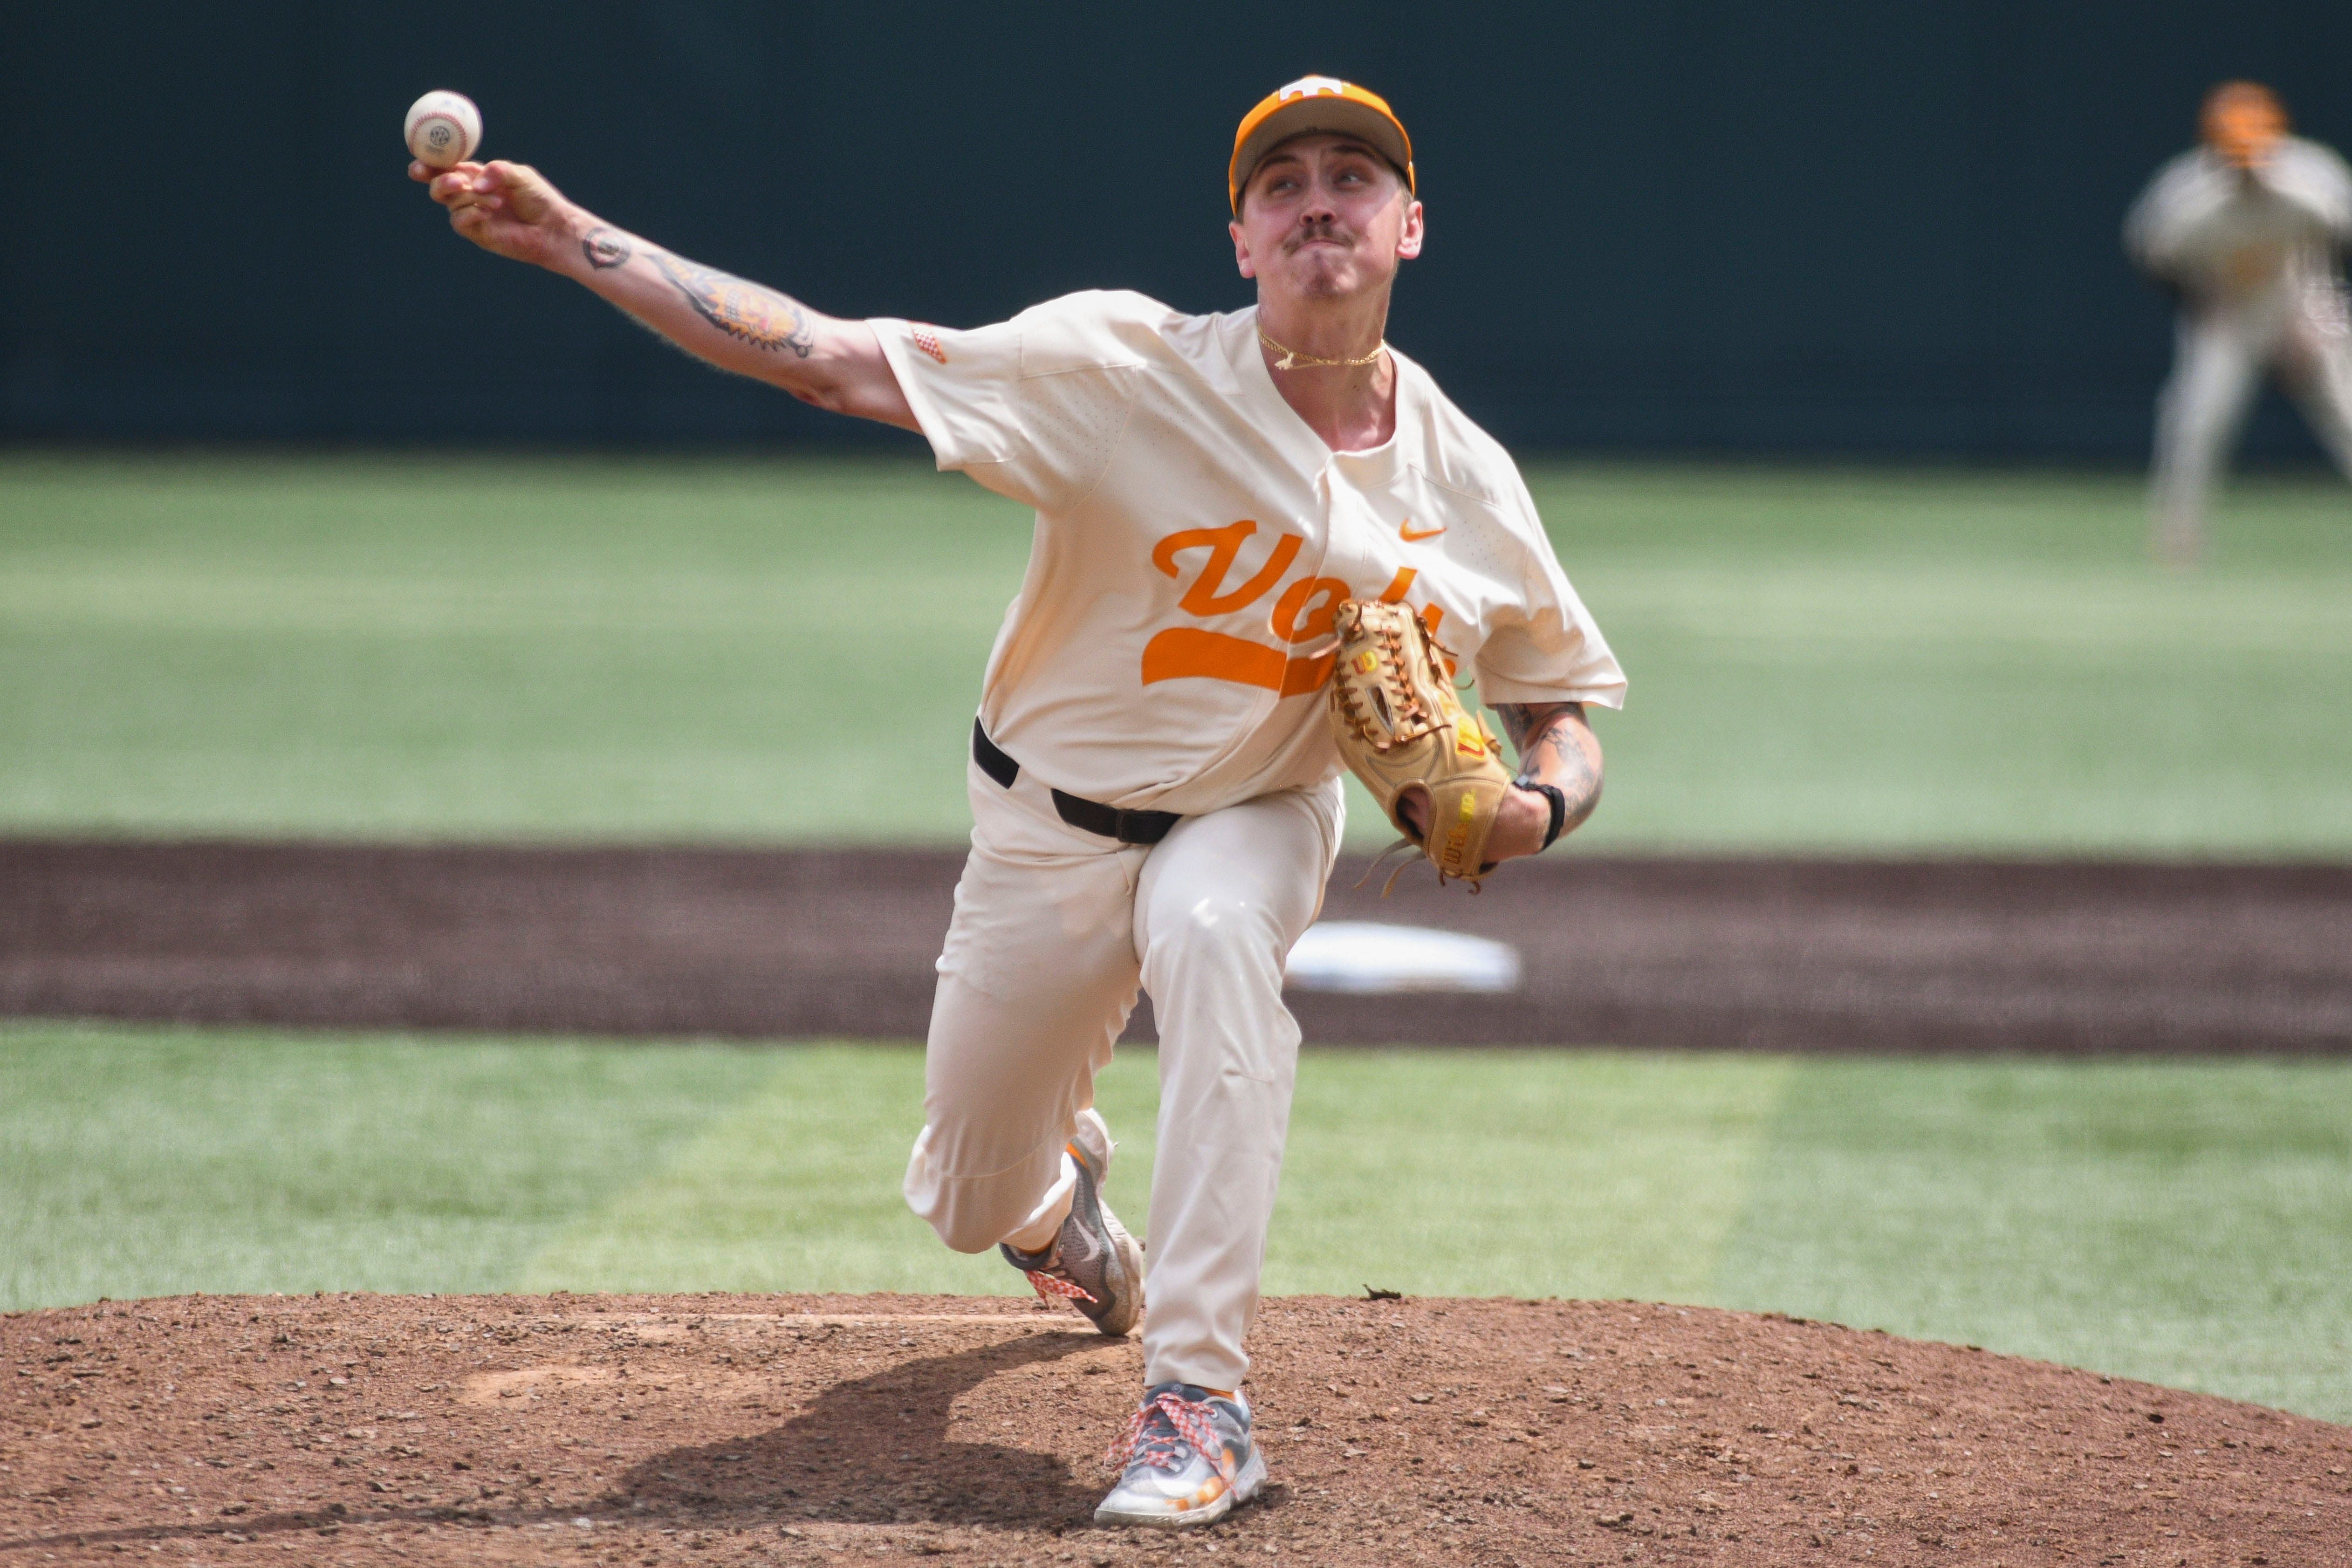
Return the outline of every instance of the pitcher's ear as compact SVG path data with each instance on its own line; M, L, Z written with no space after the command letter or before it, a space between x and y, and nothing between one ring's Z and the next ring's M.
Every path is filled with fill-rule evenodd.
M1415 259L1423 252L1426 237L1424 211L1419 200L1411 200L1398 246L1398 255L1402 259Z

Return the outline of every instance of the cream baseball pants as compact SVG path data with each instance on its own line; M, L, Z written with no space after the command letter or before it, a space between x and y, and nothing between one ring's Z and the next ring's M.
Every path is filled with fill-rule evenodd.
M2343 303L2331 285L2278 287L2249 301L2181 314L2173 369L2159 396L2151 496L2153 536L2158 553L2178 559L2192 558L2201 548L2210 494L2242 425L2266 369L2274 371L2339 469L2352 477L2352 336L2347 336Z
M1015 1238L1034 1249L1047 1240L1069 1205L1076 1172L1064 1149L1072 1139L1107 1153L1109 1134L1093 1107L1095 1075L1108 1063L1141 987L1154 999L1161 1103L1150 1207L1144 1347L1147 1385L1175 1381L1220 1389L1239 1388L1285 1145L1300 1034L1280 995L1286 953L1315 916L1337 852L1344 810L1339 784L1273 794L1179 821L1156 846L1129 846L1061 822L1045 787L1024 769L1008 789L971 765L967 779L976 824L943 952L928 1042L924 1128L915 1143L904 1185L908 1202L953 1249L977 1253Z

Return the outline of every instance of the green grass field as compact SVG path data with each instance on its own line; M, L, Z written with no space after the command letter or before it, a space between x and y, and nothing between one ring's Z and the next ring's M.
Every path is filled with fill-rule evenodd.
M1266 1281L1270 1291L1616 1296L1770 1309L2014 1352L2352 1420L2352 1063L2255 1064L1824 1061L1754 1055L1331 1052L1307 1056ZM0 1306L205 1290L888 1289L991 1292L1022 1285L997 1260L949 1254L900 1204L896 1187L919 1114L920 1056L911 1050L855 1046L761 1050L14 1025L0 1040ZM1120 1057L1100 1099L1124 1142L1110 1190L1132 1221L1147 1226L1154 1069L1148 1051Z
M1027 551L1027 517L964 479L903 464L446 458L90 458L13 455L0 471L0 831L467 838L951 840L964 830L962 750L986 650ZM1530 476L1566 562L1631 674L1629 709L1598 721L1611 757L1609 798L1582 841L1599 846L2341 855L2352 839L2352 496L2332 481L2253 481L2234 495L2211 569L2175 579L2144 562L2134 478L1538 466Z
M901 465L801 462L65 456L0 455L0 833L319 835L353 838L947 841L963 831L962 747L986 648L1026 552L1026 519L962 480ZM1321 1052L1306 1061L1269 1289L1623 1295L1781 1310L2049 1357L2352 1420L2352 1065ZM1581 844L1608 848L2345 857L2352 834L2352 497L2330 481L2263 480L2233 494L2209 570L2172 578L2143 563L2138 486L2130 477L1549 466L1530 475L1566 561L1632 674L1629 711L1601 717L1611 790ZM0 1305L190 1290L662 1288L1008 1289L1009 1270L940 1250L896 1197L920 1071L908 1049L635 1047L26 1024L0 1025ZM1104 1100L1129 1141L1115 1191L1140 1209L1152 1093L1149 1055L1130 1055L1106 1081Z

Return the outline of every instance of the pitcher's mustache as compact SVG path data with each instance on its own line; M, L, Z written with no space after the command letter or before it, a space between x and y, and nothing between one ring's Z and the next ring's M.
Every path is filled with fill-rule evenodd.
M1353 246L1356 235L1340 227L1335 220L1317 220L1304 223L1289 235L1285 245L1286 253L1294 252L1307 243L1322 239Z

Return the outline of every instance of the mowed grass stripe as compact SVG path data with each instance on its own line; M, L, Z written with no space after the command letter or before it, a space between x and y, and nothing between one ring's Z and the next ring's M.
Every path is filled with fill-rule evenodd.
M908 1154L922 1122L923 1060L919 1048L908 1046L812 1045L767 1053L768 1073L756 1090L550 1238L517 1273L517 1288L534 1291L813 1290L1028 1293L1025 1282L992 1253L975 1259L946 1250L906 1206L899 1190ZM1149 1141L1139 1159L1127 1152L1114 1168L1114 1196L1148 1190ZM1130 1061L1115 1078L1123 1086L1140 1082Z
M18 455L0 464L0 831L315 835L366 839L837 837L856 831L841 802L893 821L890 835L948 840L967 831L961 752L924 739L966 734L991 638L1019 581L1028 528L1020 512L968 483L907 465L640 464L532 460L210 460L103 464Z
M1777 1310L2050 1358L2347 1420L2352 1408L2352 1063L1859 1061L1610 1052L1312 1052L1304 1059L1266 1281L1269 1290L1627 1297ZM898 1176L919 1113L921 1059L914 1049L814 1045L775 1050L18 1023L0 1027L0 1307L201 1290L789 1289L1016 1291L1021 1281L992 1258L948 1254L898 1203ZM1155 1059L1129 1051L1104 1077L1100 1099L1122 1140L1111 1195L1147 1230Z
M1722 1242L1745 1208L1752 1170L1791 1066L1786 1059L1759 1055L1675 1055L1608 1052L1325 1051L1303 1056L1280 1205L1265 1271L1269 1291L1355 1293L1370 1285L1423 1294L1496 1294L1695 1301L1703 1297Z
M1723 1249L1706 1299L1998 1349L2352 1421L2352 1061L1808 1061L1791 1074L1753 1169L1748 1207Z
M719 1047L639 1051L561 1041L499 1041L157 1027L10 1022L0 1026L0 1309L172 1293L362 1289L402 1291L503 1291L548 1236L736 1103L774 1071L770 1054Z
M1654 1057L1604 1053L1330 1051L1303 1057L1265 1285L1274 1293L1356 1293L1369 1283L1421 1294L1475 1292L1697 1300L1714 1273L1717 1248L1747 1204L1746 1174L1790 1064L1767 1057ZM787 1051L764 1090L550 1239L520 1276L524 1289L831 1289L1022 1292L1027 1287L991 1252L974 1260L949 1254L903 1207L898 1184L920 1116L921 1058L917 1051L856 1046ZM1129 1051L1097 1080L1097 1102L1118 1141L1108 1194L1123 1218L1148 1235L1155 1139L1157 1057Z
M1031 524L1018 507L918 463L523 458L90 458L16 453L0 461L0 832L489 839L952 841L966 831L963 747L989 645L1023 572ZM2231 493L2208 570L2179 578L2143 559L2141 488L2134 476L1529 465L1529 478L1565 561L1632 674L1629 710L1596 720L1611 758L1608 800L1577 842L1595 848L2328 855L2352 853L2352 729L2337 722L2352 687L2352 501L2336 482L2251 482ZM1360 846L1387 836L1359 791L1350 832Z

